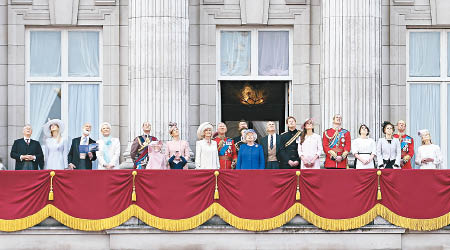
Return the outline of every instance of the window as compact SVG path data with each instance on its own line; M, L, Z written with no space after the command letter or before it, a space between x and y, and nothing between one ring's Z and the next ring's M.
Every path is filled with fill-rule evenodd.
M70 140L81 135L81 126L86 122L90 122L92 126L91 137L97 140L99 132L99 123L101 111L101 97L100 93L102 80L101 71L101 31L97 29L29 29L27 33L27 54L26 71L27 93L26 115L27 121L33 126L33 138L43 142L42 126L50 119L61 119L65 125L63 136Z
M292 80L292 51L291 30L286 28L273 29L255 28L223 28L218 30L217 35L218 58L217 69L219 80Z
M440 167L448 169L448 159L450 156L450 150L448 146L450 139L450 135L447 131L450 125L450 112L449 114L450 100L447 98L450 91L448 84L450 84L450 69L448 60L450 60L450 30L410 30L408 33L408 54L407 81L408 101L407 110L409 118L409 126L410 135L415 139L415 151L421 144L421 140L417 132L422 129L428 129L431 134L433 143L440 146L444 157L444 164Z

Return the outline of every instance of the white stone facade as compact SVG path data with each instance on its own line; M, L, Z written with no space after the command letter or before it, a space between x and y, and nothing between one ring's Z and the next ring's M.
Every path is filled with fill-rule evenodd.
M195 143L197 126L204 121L210 121L214 124L221 120L219 86L217 70L217 30L225 27L284 28L292 29L292 77L289 83L289 93L288 114L296 116L299 124L308 117L314 117L318 123L316 130L321 131L330 125L331 114L336 112L344 114L344 126L352 130L352 136L356 136L356 123L367 122L379 132L377 127L382 120L389 120L394 122L407 117L407 74L407 28L426 28L449 25L450 21L444 10L448 10L449 4L444 0L375 0L366 5L359 5L359 9L352 9L356 13L362 12L360 19L369 18L370 25L346 26L344 33L348 33L345 42L357 38L357 44L340 44L343 53L353 53L354 63L370 62L370 70L363 74L364 89L374 93L348 92L337 100L325 100L334 83L324 76L344 65L351 72L356 66L341 64L324 53L338 34L330 33L325 24L329 17L324 11L331 6L329 0L177 0L165 1L105 0L0 0L0 156L11 170L14 166L9 157L9 151L15 138L20 137L23 124L27 122L25 66L26 62L26 29L40 27L100 27L102 31L103 67L101 121L109 121L113 127L113 136L120 138L123 153L133 138L139 134L140 124L145 120L152 121L154 134L165 140L169 139L167 124L171 120L179 123L183 139L188 139L192 147ZM364 109L352 110L352 103L344 99L355 96L359 104L364 105ZM349 8L361 1L345 0L340 8ZM367 46L359 34L375 41ZM328 76L343 80L347 75L340 73ZM352 17L350 12L330 14ZM358 44L366 46L360 51L353 50ZM154 95L146 100L144 95ZM357 82L360 75L353 75ZM348 85L352 89L356 82Z

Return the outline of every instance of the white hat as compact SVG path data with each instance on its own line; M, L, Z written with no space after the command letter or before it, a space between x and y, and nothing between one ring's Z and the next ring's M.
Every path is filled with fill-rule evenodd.
M425 129L421 129L423 130L419 130L418 134L421 138L422 137L426 134L429 134L429 130Z
M155 146L160 146L161 148L162 144L162 141L161 141L155 140L157 141L152 141L149 145L150 147Z
M209 129L207 128L211 129L212 132L213 128L213 127L211 123L209 122L205 122L201 124L200 125L197 131L197 135L198 139L203 139L203 134L204 130Z
M49 118L49 121L45 124L43 126L43 132L45 136L49 138L52 137L51 133L50 126L54 124L58 125L60 134L62 134L64 131L64 123L59 119L54 119L50 120Z

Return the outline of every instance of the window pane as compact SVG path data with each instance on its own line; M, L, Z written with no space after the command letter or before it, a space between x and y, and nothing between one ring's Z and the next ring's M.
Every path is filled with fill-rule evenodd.
M259 75L268 76L285 76L289 75L289 31L259 31L258 45L259 69L258 68Z
M448 36L447 41L447 68L448 66L447 71L447 76L450 76L450 33L447 33Z
M32 139L38 140L42 143L44 140L42 130L42 126L47 122L48 118L53 119L61 119L61 84L30 84L30 103L29 107L30 119L30 123L33 129Z
M418 77L433 76L440 76L440 33L436 32L410 32L409 61L409 75Z
M418 131L422 129L427 129L429 130L434 144L440 145L440 85L436 84L411 84L410 87L410 133L415 142L415 153L421 144L421 139L418 135ZM413 167L414 165L414 161L412 161Z
M92 124L92 128L90 137L95 140L99 139L98 138L99 128L99 86L96 84L70 84L69 87L69 102L68 107L69 117L68 134L70 140L77 137L81 136L82 132L81 129L83 125L88 122Z
M84 32L74 31L69 33L69 71L68 69L69 76L78 77L94 77L99 76L99 32Z
M61 33L52 31L30 31L30 76L48 77L61 76Z
M251 41L250 32L226 31L222 31L221 34L220 54L221 68L221 75L226 76L245 76L250 75L251 55Z

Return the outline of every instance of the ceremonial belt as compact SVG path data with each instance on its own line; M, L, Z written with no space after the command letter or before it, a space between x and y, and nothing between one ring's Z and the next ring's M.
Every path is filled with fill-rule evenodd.
M290 140L286 142L285 147L288 147L290 145L300 136L301 132L302 131L297 131L297 132Z
M219 156L219 160L225 160L232 161L232 157L230 156Z

